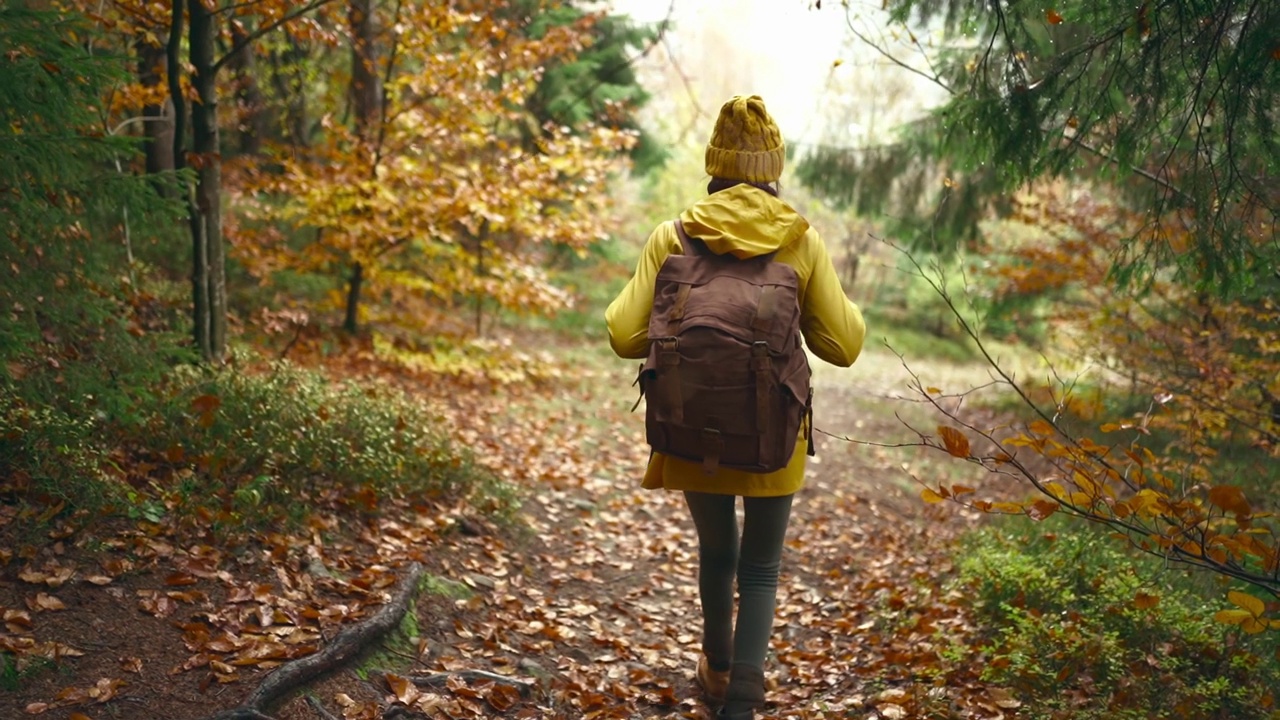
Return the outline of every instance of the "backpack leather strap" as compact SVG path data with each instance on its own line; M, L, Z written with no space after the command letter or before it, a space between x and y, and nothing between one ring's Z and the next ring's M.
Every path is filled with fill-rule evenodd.
M677 218L674 222L674 227L681 243L683 255L692 256L705 254L705 245L699 240L688 235L684 228L681 220Z
M650 396L650 401L658 404L665 412L670 421L678 424L684 421L684 403L680 373L679 340L674 337L656 339L658 345L656 382L654 389Z
M767 341L777 308L777 289L770 285L762 288L752 323L753 339L751 367L755 380L757 431L760 437L761 449L761 457L765 452L764 443L769 431L772 407L771 398L774 389L772 363Z
M804 425L807 448L807 455L811 457L816 456L816 450L814 446L813 433L814 428L813 409L813 389L810 388L805 402L804 415L802 419Z

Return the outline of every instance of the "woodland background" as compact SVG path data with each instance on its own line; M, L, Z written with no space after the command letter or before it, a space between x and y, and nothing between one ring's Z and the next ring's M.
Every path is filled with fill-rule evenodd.
M755 3L333 0L5 2L0 7L0 710L16 717L703 717L688 677L697 646L690 536L676 501L638 494L636 478L647 452L630 406L629 366L608 356L601 310L626 280L647 232L705 191L700 153L720 102L735 92L761 92L782 126L790 151L782 192L822 233L870 329L866 355L848 374L818 369L822 450L793 525L792 574L783 590L769 712L781 717L1280 718L1280 560L1274 491L1280 442L1280 253L1275 226L1280 197L1280 6L1260 0L1020 3L953 0Z

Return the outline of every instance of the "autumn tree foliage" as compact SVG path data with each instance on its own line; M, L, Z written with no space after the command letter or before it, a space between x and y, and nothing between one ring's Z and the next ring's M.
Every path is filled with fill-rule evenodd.
M888 23L913 40L910 52L889 53L895 61L947 91L947 101L907 127L894 142L868 147L826 146L802 159L799 172L804 181L842 202L887 209L905 221L900 228L916 246L952 247L957 239L974 238L986 212L1004 210L1003 194L1037 178L1084 177L1106 181L1159 232L1130 237L1116 270L1141 277L1163 266L1179 268L1188 282L1242 287L1273 270L1275 230L1268 224L1280 201L1270 180L1280 171L1280 145L1276 140L1280 65L1272 29L1280 20L1280 8L1274 3L1235 0L1205 4L1187 0L1123 5L1095 0L1066 0L1045 5L954 0L896 0L886 4ZM945 34L940 46L927 41L926 34L940 27ZM860 9L845 2L849 19Z
M1280 313L1270 292L1224 300L1166 279L1154 281L1144 295L1119 295L1106 279L1128 232L1142 232L1144 218L1121 205L1089 193L1044 190L1016 195L1015 223L1030 226L1037 241L1013 246L1003 259L986 267L998 294L1050 294L1054 301L1044 305L1055 328L1055 360L1063 369L1060 376L1039 381L1000 376L1036 414L1026 425L994 427L966 419L951 408L940 388L921 389L963 429L944 424L930 441L955 456L985 465L995 473L1027 481L1043 495L1029 502L990 502L966 487L936 487L926 491L926 499L954 498L983 510L1027 514L1040 519L1060 510L1103 523L1136 547L1242 580L1275 594L1280 590L1280 555L1271 492L1280 426L1275 398L1280 375L1280 348L1274 341ZM1243 607L1258 608L1243 625L1250 632L1280 624L1263 616L1261 606L1247 601Z
M138 76L111 89L111 112L145 140L147 172L190 168L190 182L182 194L190 213L194 337L206 358L221 358L226 342L226 254L264 281L279 270L330 275L344 284L332 303L343 310L348 331L373 318L424 325L452 316L462 300L479 316L482 305L536 311L563 306L568 296L547 281L538 248L576 252L605 235L604 184L641 137L632 114L646 98L630 68L632 47L654 38L653 31L565 2L527 1L433 4L373 1L282 3L267 0L245 3L119 1L108 3L69 2L65 9L89 16L114 39L111 52L132 57ZM658 153L651 148L643 156L651 164Z
M1045 378L1014 377L988 349L983 326L961 311L955 318L988 355L997 385L1011 391L1026 410L1024 422L996 425L964 409L970 393L919 382L918 391L947 418L936 430L921 429L920 440L1036 490L1030 501L991 496L981 488L931 483L926 500L953 499L983 510L1043 517L1061 511L1090 520L1137 548L1248 584L1233 591L1220 619L1253 633L1280 626L1273 608L1251 593L1280 597L1280 540L1273 512L1280 370L1275 233L1280 152L1275 133L1280 67L1272 33L1280 8L1270 3L1142 3L1134 7L1080 0L1045 6L904 0L887 4L890 21L902 29L922 57L893 59L945 89L949 98L888 145L864 148L824 147L800 162L803 181L834 200L907 217L894 228L907 246L946 254L961 249L976 259L966 280L980 303L1004 313L999 323L1042 321L1050 328L1045 350L1051 369ZM954 309L968 309L970 300L938 283L937 290ZM941 48L929 49L916 33L945 27Z
M549 282L541 262L549 246L580 251L606 235L605 186L636 137L633 132L581 121L576 128L540 120L527 107L547 68L570 61L589 44L594 14L530 34L529 20L549 7L529 8L531 16L455 3L447 6L409 4L373 9L368 46L350 76L356 98L374 78L382 87L375 115L364 119L358 102L355 123L327 122L322 137L303 154L284 150L264 164L243 167L247 180L238 202L267 232L243 228L236 245L248 267L262 278L280 269L345 275L344 293L333 300L345 307L346 327L354 331L362 318L419 327L453 317L453 331L480 324L483 301L514 311L549 311L565 305L568 296ZM464 302L475 319L459 324L456 316ZM377 298L360 313L362 299Z

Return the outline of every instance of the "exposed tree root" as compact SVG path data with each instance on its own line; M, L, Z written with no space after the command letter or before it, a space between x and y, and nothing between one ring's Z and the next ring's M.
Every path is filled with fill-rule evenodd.
M319 699L312 695L307 695L307 704L324 720L342 720L328 711L328 710Z
M208 720L272 720L265 710L279 701L287 694L319 676L338 668L362 654L376 641L399 626L417 592L418 587L425 570L421 564L412 563L396 587L389 601L370 617L341 631L319 652L287 662L265 677L241 706L211 716Z

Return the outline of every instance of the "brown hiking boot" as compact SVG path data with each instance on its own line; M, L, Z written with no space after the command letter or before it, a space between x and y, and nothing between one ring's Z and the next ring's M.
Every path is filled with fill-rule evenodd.
M730 680L730 671L717 671L711 668L708 658L703 654L698 661L695 679L708 699L716 703L723 703Z

